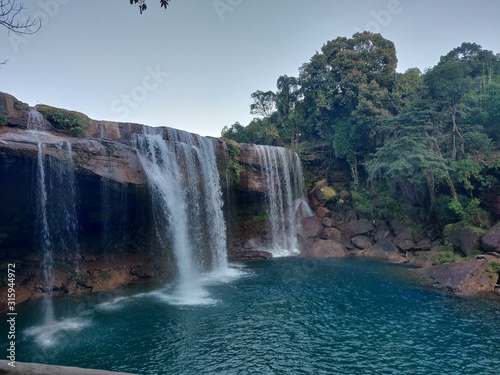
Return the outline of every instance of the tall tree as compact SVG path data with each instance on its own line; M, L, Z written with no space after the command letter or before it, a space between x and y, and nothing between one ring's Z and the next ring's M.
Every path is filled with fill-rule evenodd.
M253 99L253 103L250 106L250 113L258 116L266 118L271 116L275 112L276 108L276 94L271 91L264 92L259 90L251 94L251 98Z

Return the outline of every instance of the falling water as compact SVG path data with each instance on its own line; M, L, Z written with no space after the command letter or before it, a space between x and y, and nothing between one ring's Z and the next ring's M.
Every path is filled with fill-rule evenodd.
M138 135L136 139L136 146L141 164L145 170L152 195L155 218L156 233L163 249L171 247L175 255L179 277L179 290L181 294L190 295L199 291L197 280L202 273L210 271L223 273L227 268L226 245L226 230L222 210L222 197L213 143L210 139L174 129L165 129L167 141L162 138L163 129L151 129L157 133Z
M296 232L298 223L297 212L301 201L303 201L302 195L304 189L301 164L297 154L280 147L276 147L257 145L256 150L262 169L262 175L267 187L266 196L268 207L268 221L271 243L269 249L275 257L295 255L299 252L297 243ZM306 212L306 216L310 213Z
M52 300L52 296L55 286L54 257L56 252L62 253L79 254L79 246L77 238L76 193L76 185L71 146L71 142L60 142L54 145L62 161L45 155L44 149L49 146L43 142L43 138L48 134L43 132L44 126L43 116L39 112L32 108L29 112L27 128L36 136L38 145L37 164L36 200L37 208L37 227L40 249L42 253L42 267L44 296L43 300L44 310L44 324L50 324L54 322L54 314Z

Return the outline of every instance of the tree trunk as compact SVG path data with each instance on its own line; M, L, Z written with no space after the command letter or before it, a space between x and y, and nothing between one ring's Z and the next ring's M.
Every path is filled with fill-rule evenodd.
M434 187L435 183L435 176L433 171L432 170L428 170L426 174L426 179L429 192L430 199L431 203L431 207L433 207L435 203L435 199L436 200Z
M445 175L453 198L455 202L460 203L451 176L448 168L445 168ZM439 157L444 161L438 142L434 142L435 149Z
M464 139L456 123L456 118L457 106L456 104L452 107L450 107L452 120L453 128L453 144L452 159L456 161L457 152L456 141L456 137L457 135L460 139L461 145L460 144L460 149L461 157L464 157L465 154Z

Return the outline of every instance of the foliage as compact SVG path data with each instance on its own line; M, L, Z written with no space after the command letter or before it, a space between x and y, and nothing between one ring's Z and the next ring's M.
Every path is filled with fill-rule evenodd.
M488 266L487 271L489 272L496 273L500 274L500 263L498 262L491 262Z
M480 207L481 202L478 198L473 198L465 204L459 203L461 202L451 201L449 205L450 210L454 212L459 217L461 221L471 226L479 226L485 228L489 228L490 224L486 211Z
M448 195L440 195L436 200L433 209L433 213L435 218L439 224L443 227L448 224L453 223L460 221L460 216L456 212L456 211L451 209L450 207L454 201L452 197Z
M139 8L141 15L143 12L143 11L147 10L146 0L130 0L130 4L133 5L137 4ZM160 0L160 7L164 7L166 10L169 3L169 1L171 0Z
M38 111L42 113L49 122L53 126L57 129L69 131L71 135L78 137L82 137L87 129L91 126L92 122L88 117L80 113L51 107L44 105L38 105L37 107Z
M486 226L490 223L485 209L494 198L500 185L499 149L500 139L500 54L495 54L474 43L464 43L445 54L436 65L423 73L418 68L412 68L403 73L396 73L397 58L394 43L378 34L364 32L327 41L309 60L300 67L298 77L283 75L278 78L275 92L258 90L252 94L251 113L260 116L245 126L238 123L223 129L223 135L239 142L277 145L302 150L308 155L314 157L314 165L324 176L332 176L340 166L352 175L351 185L355 191L353 201L358 210L388 216L399 213L404 215L412 205L423 208L434 215L440 225L460 221L477 226ZM359 188L366 181L372 193L364 192ZM397 206L406 207L398 211Z
M452 250L451 249L447 249L447 250L439 252L432 258L432 263L433 265L437 265L447 263L454 263L463 259L463 257Z
M7 117L2 113L0 113L0 126L6 125L7 123Z
M355 209L363 213L370 214L374 213L374 206L372 200L371 195L369 192L360 190L354 190L351 195L352 197L352 201Z

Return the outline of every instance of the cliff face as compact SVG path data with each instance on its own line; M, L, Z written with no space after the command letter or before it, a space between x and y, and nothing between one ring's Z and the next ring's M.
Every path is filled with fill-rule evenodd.
M141 166L134 143L136 134L159 132L167 142L171 133L167 128L151 128L144 125L91 120L80 114L44 106L38 107L45 117L10 95L0 93L0 221L0 260L16 263L18 285L17 302L42 296L45 288L41 267L44 260L40 250L40 218L36 208L41 195L37 188L37 169L42 157L48 167L45 178L53 191L47 204L66 215L65 208L57 208L70 189L75 189L78 200L72 205L76 219L72 219L78 242L58 246L54 245L54 262L56 270L53 290L55 294L75 294L115 289L123 285L138 282L154 282L168 280L175 276L175 262L173 255L162 250L154 230L154 210L145 172ZM227 144L223 139L213 139L223 195L229 258L241 253L249 239L265 239L268 229L262 217L265 201L264 193L268 187L260 172L262 168L252 145ZM55 236L64 237L71 236L66 228L55 228ZM201 228L191 227L194 236ZM59 169L58 164L65 165L65 172ZM80 133L75 137L75 128ZM71 179L64 173L71 173Z

